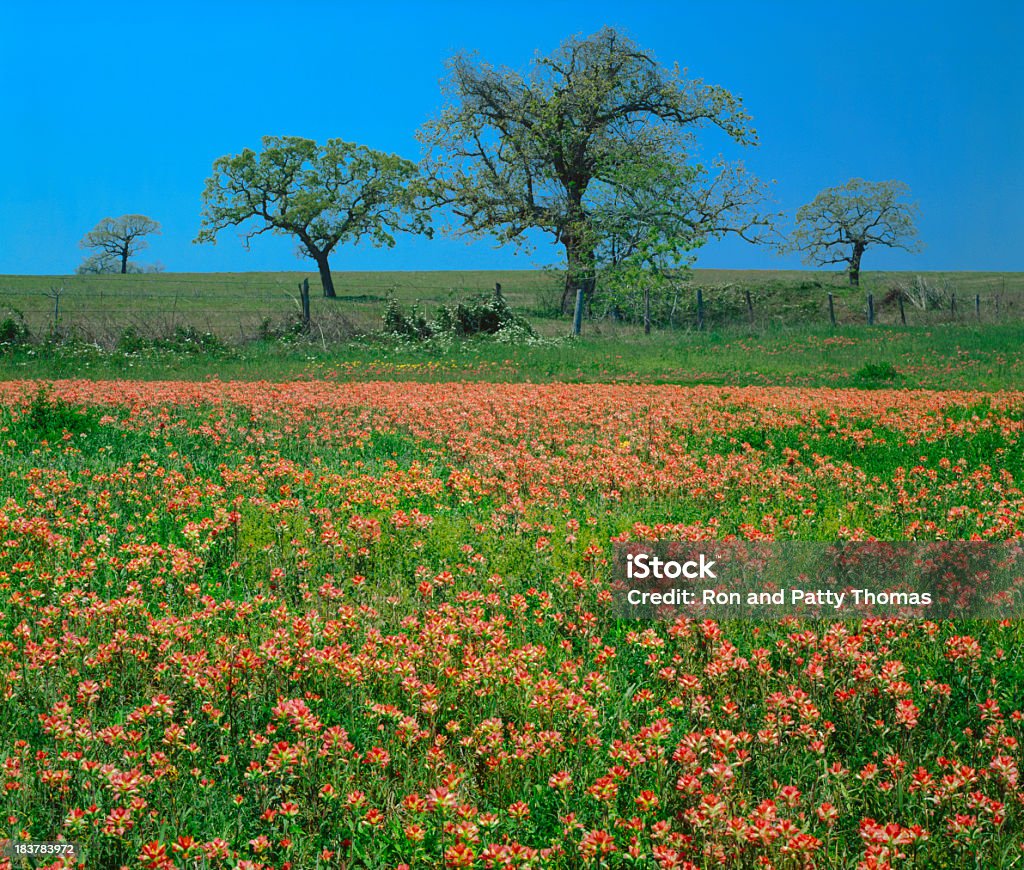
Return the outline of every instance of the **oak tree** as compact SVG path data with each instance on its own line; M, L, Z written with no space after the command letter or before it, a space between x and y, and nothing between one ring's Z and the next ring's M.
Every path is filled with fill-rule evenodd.
M882 246L916 252L924 247L917 239L916 221L918 210L916 203L906 202L910 187L898 180L871 182L855 177L843 185L826 189L819 193L813 201L801 207L796 214L796 227L787 246L787 250L803 252L805 263L819 266L842 263L848 264L849 284L858 287L862 257L868 246Z
M195 241L215 243L217 233L228 227L250 224L243 241L247 249L253 238L267 232L296 237L301 251L317 263L325 297L336 297L328 258L339 244L367 239L375 246L394 247L396 231L430 234L429 214L422 200L423 188L416 165L400 157L332 138L322 145L301 137L263 137L261 153L249 149L216 160L204 190L201 228Z
M475 237L491 234L500 241L526 245L529 230L545 230L564 248L567 270L561 308L568 310L578 288L592 296L604 235L595 214L612 190L621 190L627 202L633 185L646 183L652 175L622 171L625 167L663 163L688 169L673 175L672 201L685 211L671 214L671 236L684 227L692 243L733 231L755 240L770 226L770 220L752 209L764 193L759 181L722 163L707 167L695 161L697 130L715 127L743 146L756 144L756 135L740 100L725 89L659 66L653 55L610 27L585 38L571 37L549 56L536 58L526 74L492 66L469 54L458 54L448 62L449 75L444 87L449 104L420 131L436 204L448 207L460 222L453 230Z
M108 217L103 219L80 240L80 247L94 251L83 263L84 270L106 272L117 271L124 275L129 272L129 260L136 253L148 247L148 241L143 237L160 233L160 224L147 216L135 214L129 214L114 218Z

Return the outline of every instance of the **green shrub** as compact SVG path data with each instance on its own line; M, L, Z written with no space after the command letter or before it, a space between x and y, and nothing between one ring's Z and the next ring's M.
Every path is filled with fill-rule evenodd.
M31 401L18 419L17 425L38 440L59 441L65 432L76 434L96 432L98 428L101 412L94 408L76 406L59 397L54 396L49 386L41 383L34 394Z
M390 300L383 317L383 329L387 333L415 340L421 340L437 336L465 338L476 336L519 335L531 338L535 333L525 320L514 313L500 293L485 293L442 307L429 323L416 303L407 314L395 300Z
M860 368L854 375L857 380L868 382L891 382L896 380L899 376L899 372L891 362L881 362L879 363L867 363Z
M222 355L229 353L230 349L219 337L210 332L201 332L190 326L177 326L169 336L158 338L149 338L143 335L134 327L127 327L121 333L116 346L117 351L128 354L136 354L154 350L161 351L170 351L176 353Z
M281 321L274 322L268 317L263 318L258 329L258 339L262 341L293 341L307 332L304 322L299 314Z
M226 351L227 347L216 335L210 332L199 332L193 327L177 326L170 338L157 342L158 347L178 352L191 353L221 353Z
M122 330L116 345L116 350L124 354L135 353L141 353L153 344L143 337L135 327L129 326Z
M18 346L26 344L31 340L31 334L20 311L12 310L10 314L0 322L0 348Z
M398 336L415 340L422 340L432 336L434 331L419 308L418 303L414 303L408 316L393 298L386 308L383 318L385 332Z

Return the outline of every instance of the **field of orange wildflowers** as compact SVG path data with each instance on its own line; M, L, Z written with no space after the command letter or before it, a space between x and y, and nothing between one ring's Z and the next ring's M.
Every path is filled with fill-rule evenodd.
M0 839L77 842L82 855L44 866L102 868L697 868L1012 867L1024 857L1024 792L1019 780L1024 702L1024 635L1017 621L628 622L613 613L608 584L613 541L663 539L1006 540L1024 531L1024 394L765 388L437 383L152 383L64 381L45 394L32 382L1 383L0 484Z

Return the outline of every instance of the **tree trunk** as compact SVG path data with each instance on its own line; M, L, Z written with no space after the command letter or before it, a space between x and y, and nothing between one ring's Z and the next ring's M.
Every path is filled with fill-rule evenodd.
M324 298L336 298L336 294L330 269L327 255L315 255L314 258L317 264L321 280L323 291Z
M566 251L567 270L561 305L563 315L573 313L575 304L576 290L583 289L584 302L589 312L594 290L596 285L596 256L592 247L587 247L573 234L567 231L562 233L561 239Z
M855 287L859 287L859 277L861 260L865 247L864 243L856 242L854 246L850 262L849 275L850 286Z
M121 253L121 274L127 274L128 251L126 246Z

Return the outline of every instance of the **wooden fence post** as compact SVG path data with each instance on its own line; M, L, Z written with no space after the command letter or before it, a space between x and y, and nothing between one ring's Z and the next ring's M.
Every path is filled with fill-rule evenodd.
M980 322L980 294L976 294L975 299L975 309L976 317Z
M502 296L502 290L500 282L495 282L494 291L495 296L497 300L501 300Z
M867 315L868 325L874 325L874 307L873 294L869 292L867 298Z
M951 306L950 308L951 318L955 319L956 313L956 295L954 291L951 296Z
M573 324L573 335L578 337L581 333L581 329L583 308L583 288L577 288Z
M831 327L836 328L836 319L834 307L834 300L833 295L830 291L828 294L828 304Z
M704 330L704 306L702 290L701 288L697 288L697 326L698 330Z
M902 293L900 293L897 298L898 300L898 304L901 321L901 323L904 327L907 324L906 317L904 299Z
M748 316L750 326L754 327L754 312L752 302L751 294L749 289L745 289L745 293Z
M302 327L304 332L309 331L311 323L310 311L309 282L308 278L304 278L299 286L302 312Z
M59 309L61 296L64 292L64 284L59 287L51 286L49 291L46 295L53 299L54 303L53 325L52 330L55 335L57 333L59 322Z
M644 335L650 335L651 329L650 306L650 289L649 285L645 285L644 290L643 304L644 306Z

